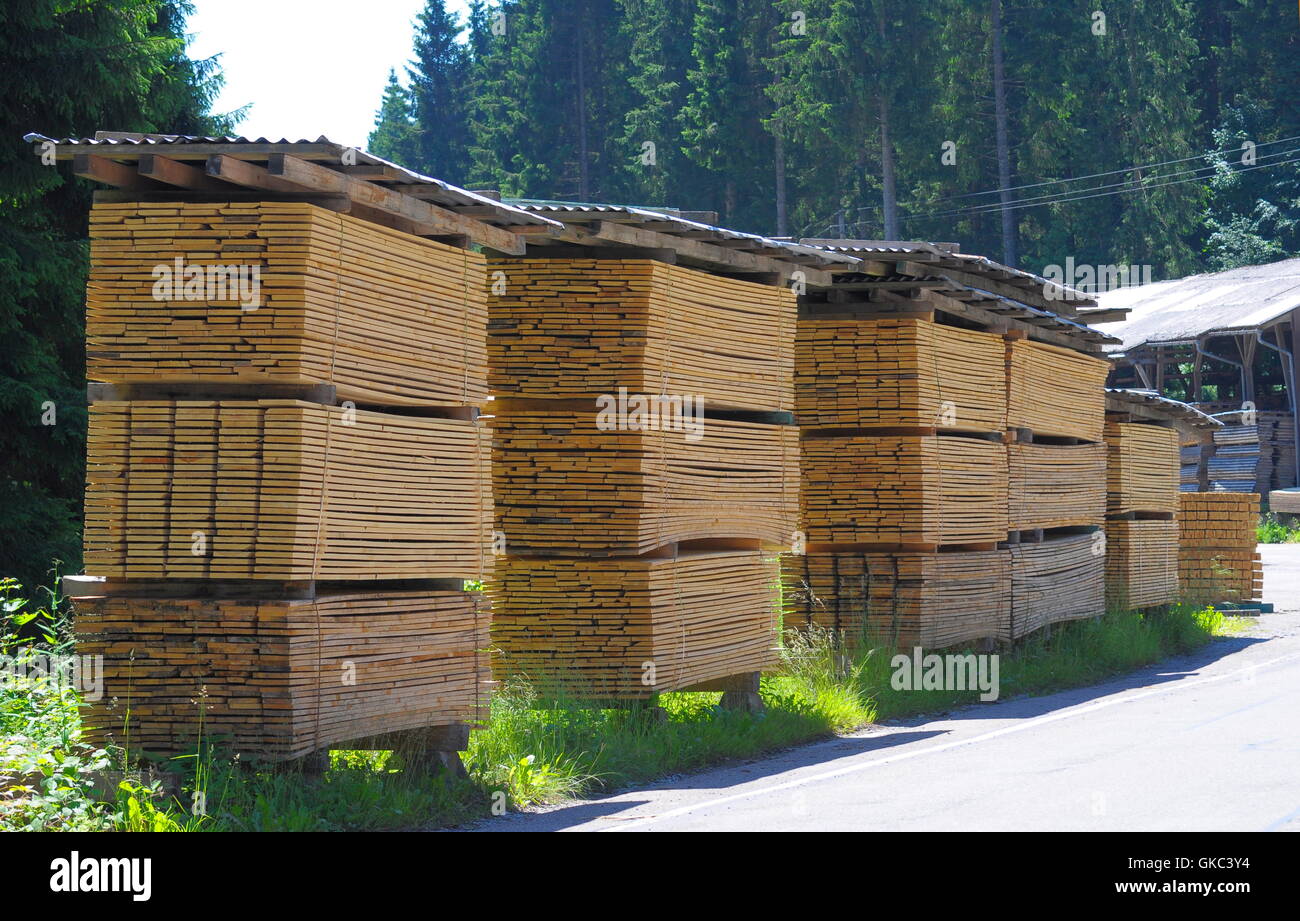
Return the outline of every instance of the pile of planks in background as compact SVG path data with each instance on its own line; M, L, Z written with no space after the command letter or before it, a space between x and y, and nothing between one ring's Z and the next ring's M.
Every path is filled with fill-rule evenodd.
M1262 588L1262 564L1257 549L1257 529L1260 497L1255 493L1208 492L1180 494L1178 572L1184 593L1189 600L1199 603L1247 603L1260 600Z
M1108 603L1114 608L1137 609L1174 603L1179 598L1177 517L1180 492L1180 439L1177 429L1156 423L1123 421L1121 416L1113 413L1104 426L1108 458L1106 543Z
M464 581L483 578L490 556L490 434L476 412L486 393L486 282L483 256L297 202L168 202L97 203L92 214L92 267L88 293L88 375L113 397L91 405L87 482L86 562L91 580L76 580L79 652L103 655L107 694L85 716L89 739L122 740L156 753L192 752L198 734L257 759L295 758L366 738L440 727L463 749L468 724L486 716L488 606ZM261 289L254 305L205 283L215 266L255 273ZM155 265L198 275L194 289L153 289Z
M754 676L776 662L778 589L775 551L792 540L798 506L797 435L791 420L796 299L790 290L640 258L601 258L497 259L489 262L489 378L498 397L493 424L494 504L497 536L505 545L488 589L493 601L492 635L500 674L523 673L543 687L583 698L641 699L662 691L723 685L741 676ZM653 415L645 412L647 398L661 398Z
M911 316L870 316L870 305L829 304L804 309L796 354L796 403L803 434L803 519L809 552L785 557L786 624L795 627L816 625L839 632L851 643L868 634L882 640L942 647L979 640L1012 640L1052 622L1101 614L1103 607L1103 560L1095 534L1104 517L1106 456L1100 442L1107 362L1069 349Z

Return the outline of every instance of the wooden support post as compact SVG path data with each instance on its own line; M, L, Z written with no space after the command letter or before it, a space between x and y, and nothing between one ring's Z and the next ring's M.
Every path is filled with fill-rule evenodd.
M764 711L765 706L759 693L761 673L756 671L743 673L685 688L686 691L722 691L723 695L720 704L722 708L741 712L756 713Z

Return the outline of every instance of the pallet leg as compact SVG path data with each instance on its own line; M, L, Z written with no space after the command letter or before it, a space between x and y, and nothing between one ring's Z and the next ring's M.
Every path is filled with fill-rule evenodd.
M766 709L759 692L760 680L760 672L751 672L735 676L725 681L720 705L723 709L747 713L760 713Z
M302 757L298 762L303 774L310 777L319 777L324 775L330 767L330 749L322 749Z
M457 724L430 728L413 732L393 747L402 754L407 770L431 774L440 774L457 779L469 778L459 753L468 749L470 729L468 725Z

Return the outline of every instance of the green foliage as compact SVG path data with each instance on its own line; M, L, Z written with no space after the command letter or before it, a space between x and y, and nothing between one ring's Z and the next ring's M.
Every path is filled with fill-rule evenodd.
M1257 528L1257 542L1265 544L1300 543L1300 526L1284 524L1275 514L1270 513L1262 518Z

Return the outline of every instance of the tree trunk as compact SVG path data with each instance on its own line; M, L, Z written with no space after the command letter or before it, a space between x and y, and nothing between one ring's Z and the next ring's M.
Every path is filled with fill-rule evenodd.
M783 136L779 125L777 125L774 137L775 184L776 210L776 235L782 237L787 235L787 202L785 153Z
M882 201L885 240L901 240L897 209L897 197L895 167L890 128L890 109L888 95L882 85L879 95ZM887 45L885 22L882 9L877 4L877 28L882 56Z
M995 109L996 147L1000 193L1003 260L1008 266L1015 266L1018 260L1017 229L1014 211L1010 208L1012 176L1010 145L1008 134L1008 119L1002 38L1001 0L991 0L992 62Z
M586 119L587 115L587 107L585 73L585 60L583 35L580 30L577 36L576 72L577 94L577 115L579 158L579 197L584 203L591 200L589 181L588 142Z

